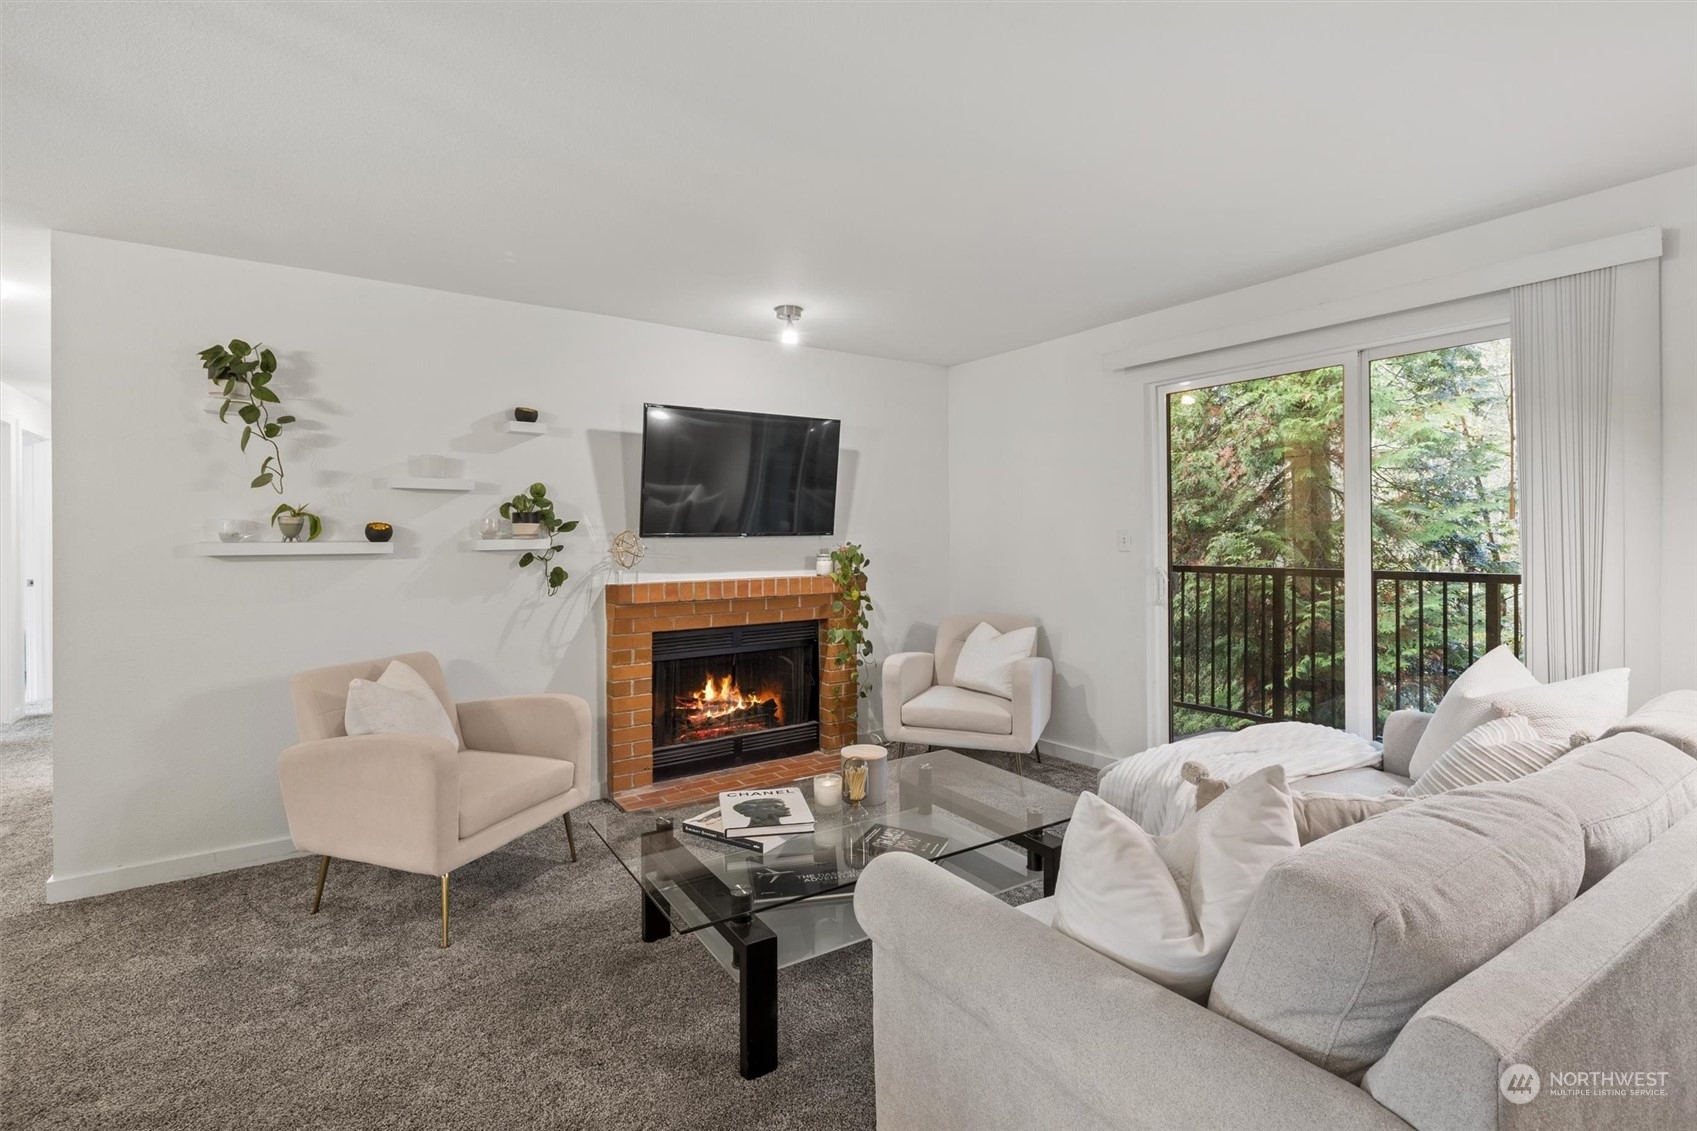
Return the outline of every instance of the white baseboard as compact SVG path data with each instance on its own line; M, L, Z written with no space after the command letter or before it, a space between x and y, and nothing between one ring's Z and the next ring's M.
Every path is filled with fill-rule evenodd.
M290 838L276 839L110 869L63 876L51 875L46 882L44 896L47 903L60 903L142 887L273 862L306 854L299 852Z
M1040 752L1045 756L1052 756L1098 770L1112 765L1120 760L1119 756L1107 755L1060 743L1044 740L1037 744Z

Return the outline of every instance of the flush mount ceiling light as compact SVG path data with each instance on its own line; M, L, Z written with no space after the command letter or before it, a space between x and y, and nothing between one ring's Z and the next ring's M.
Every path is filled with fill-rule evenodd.
M795 324L799 319L802 313L802 308L797 305L785 304L774 308L777 318L786 324L780 335L780 341L787 345L797 345L800 341L799 331Z

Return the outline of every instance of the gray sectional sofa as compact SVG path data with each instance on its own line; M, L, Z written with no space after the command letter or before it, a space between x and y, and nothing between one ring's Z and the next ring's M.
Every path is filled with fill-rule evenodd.
M1175 1128L1336 1129L1621 1129L1697 1127L1697 757L1697 692L1660 698L1605 737L1514 783L1470 787L1407 805L1306 845L1268 874L1207 1001L1193 1001L1159 986L1047 926L1041 905L1015 909L920 859L897 853L873 862L856 889L856 912L873 941L878 1126L883 1131ZM1522 1103L1499 1085L1516 1064L1534 1070L1540 1093Z

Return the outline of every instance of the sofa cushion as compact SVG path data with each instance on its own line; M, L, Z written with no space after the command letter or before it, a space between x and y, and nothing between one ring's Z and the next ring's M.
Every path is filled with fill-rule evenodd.
M458 830L460 839L466 839L519 812L571 790L574 772L573 762L558 759L468 749L459 753L459 807Z
M1697 758L1697 690L1683 689L1668 692L1651 700L1601 735L1605 738L1622 733L1639 733L1653 736Z
M1376 797L1403 792L1411 783L1412 779L1370 767L1360 767L1299 778L1291 783L1293 793L1322 793L1369 797Z
M1570 750L1573 744L1568 739L1554 740L1541 737L1526 719L1516 714L1485 722L1466 735L1441 756L1406 791L1410 797L1429 796L1469 785L1514 780L1544 768Z
M1012 735L1012 702L998 697L957 687L938 685L930 688L903 705L900 722L907 726L988 734Z
M1209 1008L1347 1079L1357 1082L1424 1002L1507 947L1573 899L1584 869L1584 840L1576 816L1559 801L1533 796L1510 785L1491 784L1464 788L1390 812L1310 843L1269 870L1213 986Z
M1482 967L1430 1000L1403 1029L1384 1057L1365 1075L1364 1089L1415 1128L1488 1129L1492 1131L1585 1131L1697 1127L1697 1093L1689 1067L1697 1062L1697 979L1691 976L1691 957L1697 944L1697 816L1680 822L1600 883ZM1566 1070L1667 1071L1665 1094L1626 1095L1612 1088L1578 1088L1556 1097L1546 1093L1525 1104L1504 1103L1498 1090L1499 1074L1510 1064L1532 1065L1543 1073Z
M1408 767L1410 777L1417 778L1445 752L1467 733L1500 713L1492 704L1493 696L1522 688L1536 687L1537 680L1506 644L1486 653L1463 672L1446 691L1421 735Z
M1092 792L1080 796L1068 826L1056 894L1054 928L1143 976L1193 998L1204 997L1268 868L1298 850L1297 831L1282 767L1272 766L1254 773L1187 818L1173 835L1156 838Z
M1322 837L1362 822L1370 818L1411 804L1417 799L1397 794L1385 794L1373 796L1310 792L1293 793L1293 810L1300 844L1307 844Z
M1585 741L1600 735L1628 715L1629 669L1619 668L1589 674L1554 683L1535 686L1493 695L1491 701L1501 715L1524 716L1541 738L1572 743L1575 735L1585 735Z
M1512 788L1524 789L1566 805L1577 816L1584 835L1585 867L1581 891L1591 886L1697 807L1697 761L1658 739L1642 733L1622 733L1576 749L1543 770L1511 783Z

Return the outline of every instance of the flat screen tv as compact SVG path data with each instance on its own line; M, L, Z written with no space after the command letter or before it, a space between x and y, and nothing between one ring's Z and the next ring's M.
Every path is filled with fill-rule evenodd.
M734 411L649 404L645 406L640 531L643 537L825 535L834 533L840 421Z

